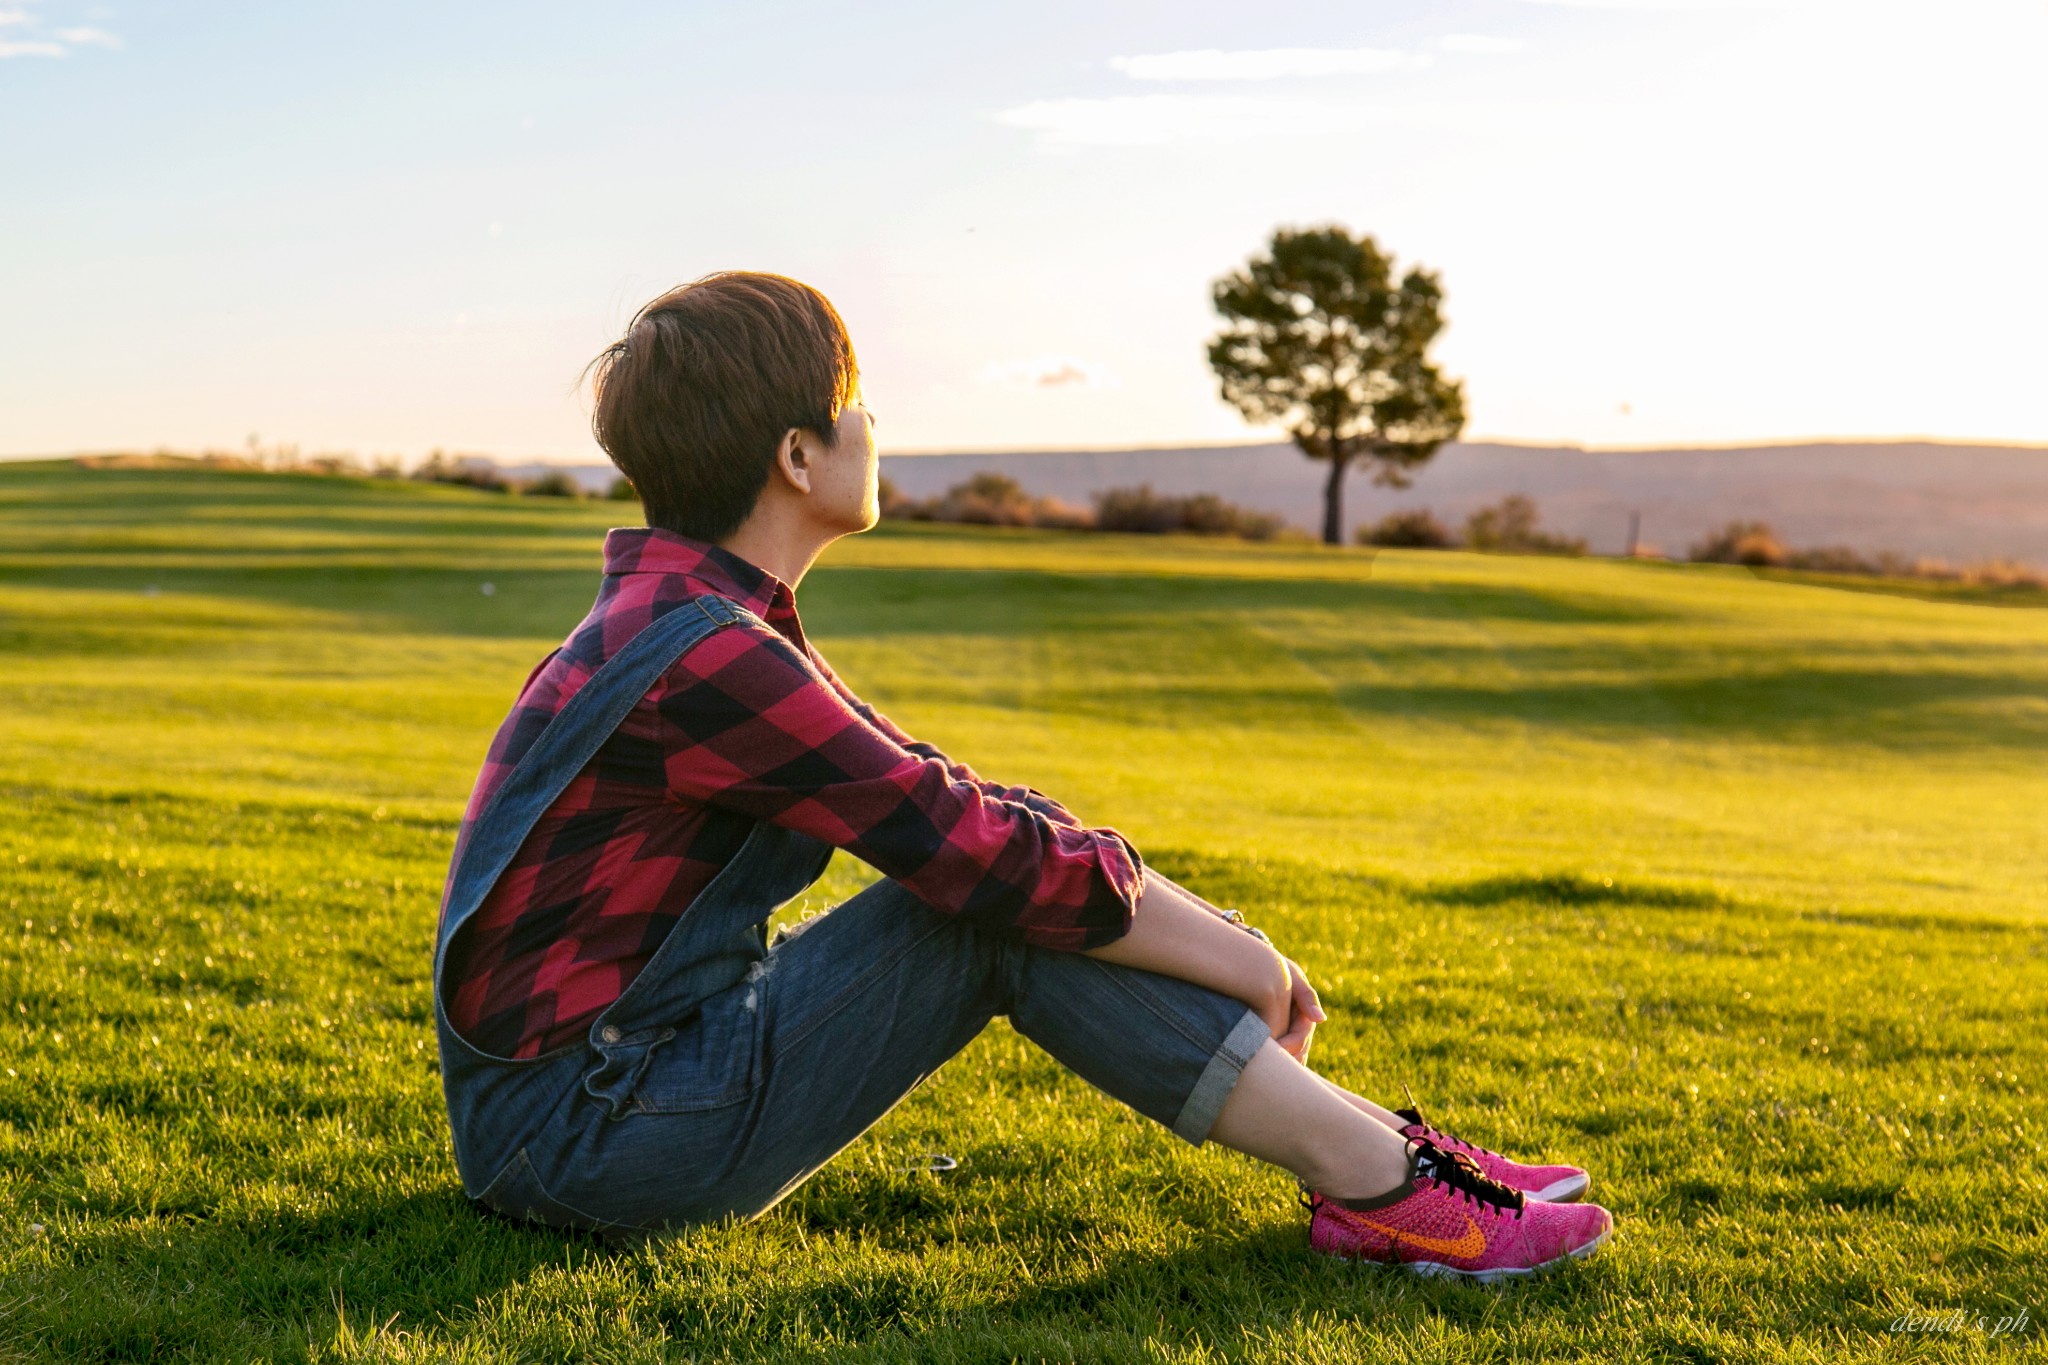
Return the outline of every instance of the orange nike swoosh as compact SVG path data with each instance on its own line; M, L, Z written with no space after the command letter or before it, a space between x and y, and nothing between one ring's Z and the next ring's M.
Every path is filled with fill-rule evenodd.
M1390 1228L1360 1217L1358 1221L1398 1242L1405 1243L1422 1250L1463 1258L1474 1258L1486 1250L1486 1240L1483 1232L1469 1214L1459 1210L1467 1225L1465 1233L1456 1239L1436 1238Z

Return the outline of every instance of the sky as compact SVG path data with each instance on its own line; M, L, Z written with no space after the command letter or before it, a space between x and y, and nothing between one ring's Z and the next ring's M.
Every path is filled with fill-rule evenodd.
M776 270L819 286L849 321L884 451L1175 444L1265 437L1220 400L1204 359L1211 281L1258 251L1276 226L1338 223L1441 275L1449 323L1436 355L1468 387L1468 437L1613 446L1899 436L2048 443L2048 192L2042 175L2048 6L2033 0L1486 0L1223 3L585 3L117 4L0 0L0 455L261 444L415 458L434 448L573 462L598 459L578 374L647 298L717 268Z

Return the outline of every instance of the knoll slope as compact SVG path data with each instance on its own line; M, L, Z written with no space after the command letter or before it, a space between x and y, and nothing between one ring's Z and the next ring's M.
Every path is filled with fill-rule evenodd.
M1497 1294L1309 1260L1286 1179L1217 1150L1194 1152L1108 1104L999 1025L767 1220L625 1252L476 1219L464 1208L439 1122L426 953L454 820L488 734L524 675L588 604L607 508L318 479L70 469L0 467L0 896L0 1357L1037 1358L1333 1360L1501 1355L1771 1359L2002 1351L1983 1333L1904 1341L1885 1329L1903 1311L2034 1312L2048 1201L2038 1084L2047 1060L2048 613L1838 591L1722 570L897 526L841 544L802 589L807 623L842 674L896 719L989 774L1038 786L1131 835L1152 862L1269 927L1318 980L1335 1019L1318 1037L1317 1065L1383 1098L1407 1082L1452 1125L1502 1145L1584 1159L1622 1223L1615 1247L1567 1274ZM792 914L832 904L870 875L842 859ZM898 1169L931 1149L963 1158L945 1180Z

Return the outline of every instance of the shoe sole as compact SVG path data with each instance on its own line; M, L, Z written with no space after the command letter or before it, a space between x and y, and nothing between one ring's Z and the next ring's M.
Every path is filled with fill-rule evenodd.
M1406 1269L1419 1276L1436 1276L1462 1278L1489 1284L1503 1280L1525 1278L1548 1271L1571 1261L1589 1256L1609 1240L1613 1229L1611 1221L1597 1237L1561 1256L1533 1267L1520 1268L1506 1267L1473 1271L1433 1262L1421 1261L1403 1263Z
M1565 1204L1581 1202L1590 1187L1590 1176L1583 1173L1556 1181L1540 1190L1527 1192L1524 1197L1533 1202Z

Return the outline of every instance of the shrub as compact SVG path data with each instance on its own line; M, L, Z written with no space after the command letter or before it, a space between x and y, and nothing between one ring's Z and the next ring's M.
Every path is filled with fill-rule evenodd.
M1827 546L1806 550L1784 552L1783 564L1788 567L1818 572L1853 574L1865 574L1875 572L1876 566L1866 560L1853 548L1845 546Z
M1207 535L1232 535L1255 540L1274 539L1287 531L1280 517L1238 507L1209 492L1180 497L1157 494L1149 485L1112 489L1094 495L1095 509L1075 506L1053 497L1032 497L1009 475L983 471L953 486L940 495L920 500L903 495L892 481L882 478L877 493L884 519L1154 533L1181 531Z
M585 495L579 482L568 472L558 469L549 469L523 485L520 491L526 495L578 499Z
M622 475L612 481L604 496L607 501L637 501L638 495L630 480Z
M1547 534L1538 529L1538 512L1535 502L1524 494L1507 495L1498 503L1481 508L1470 515L1465 523L1464 542L1472 549L1531 554L1584 555L1588 547L1583 539Z
M1049 496L1035 500L1033 514L1033 525L1046 529L1085 530L1095 529L1095 517L1090 509L1069 504L1060 499Z
M1753 567L1783 566L1787 559L1787 551L1769 524L1757 521L1732 521L1693 546L1688 555L1695 562L1712 562L1747 565Z
M489 491L510 492L510 486L490 460L477 457L452 458L437 448L413 472L411 477L416 480L460 485Z
M1134 487L1108 489L1095 495L1094 525L1100 530L1156 534L1177 531L1208 535L1231 535L1253 540L1270 540L1279 534L1285 523L1277 516L1242 508L1208 492L1181 497L1156 493L1148 483Z
M1178 510L1173 499L1156 495L1149 483L1140 486L1105 490L1094 495L1096 525L1100 530L1142 533L1162 533L1175 529L1178 521Z
M1822 573L1928 580L1996 589L2048 590L2048 573L2025 564L2001 559L1957 567L1938 557L1914 557L1887 550L1868 556L1841 544L1796 551L1783 545L1768 524L1754 521L1733 521L1693 546L1689 556L1693 561L1739 564L1755 567L1778 567Z
M2048 592L2048 573L2028 565L2002 559L1994 560L1963 570L1964 581L1978 585L2003 589L2028 589Z
M1275 515L1249 510L1228 502L1213 493L1199 493L1182 500L1182 529L1198 534L1232 535L1251 540L1271 540L1284 526L1282 519Z
M1359 544L1386 547L1441 549L1452 547L1456 542L1451 532L1426 507L1390 513L1371 526L1360 526L1354 535Z
M1033 498L1013 477L983 470L934 497L919 500L904 495L891 480L881 479L877 490L883 518L971 524L1086 529L1094 523L1090 512L1054 498Z
M943 514L936 519L970 524L1024 526L1033 525L1033 500L1013 477L991 472L981 472L950 488L942 497Z
M320 454L305 458L280 468L280 472L309 473L332 477L368 477L368 472L352 454L343 453L339 454Z

